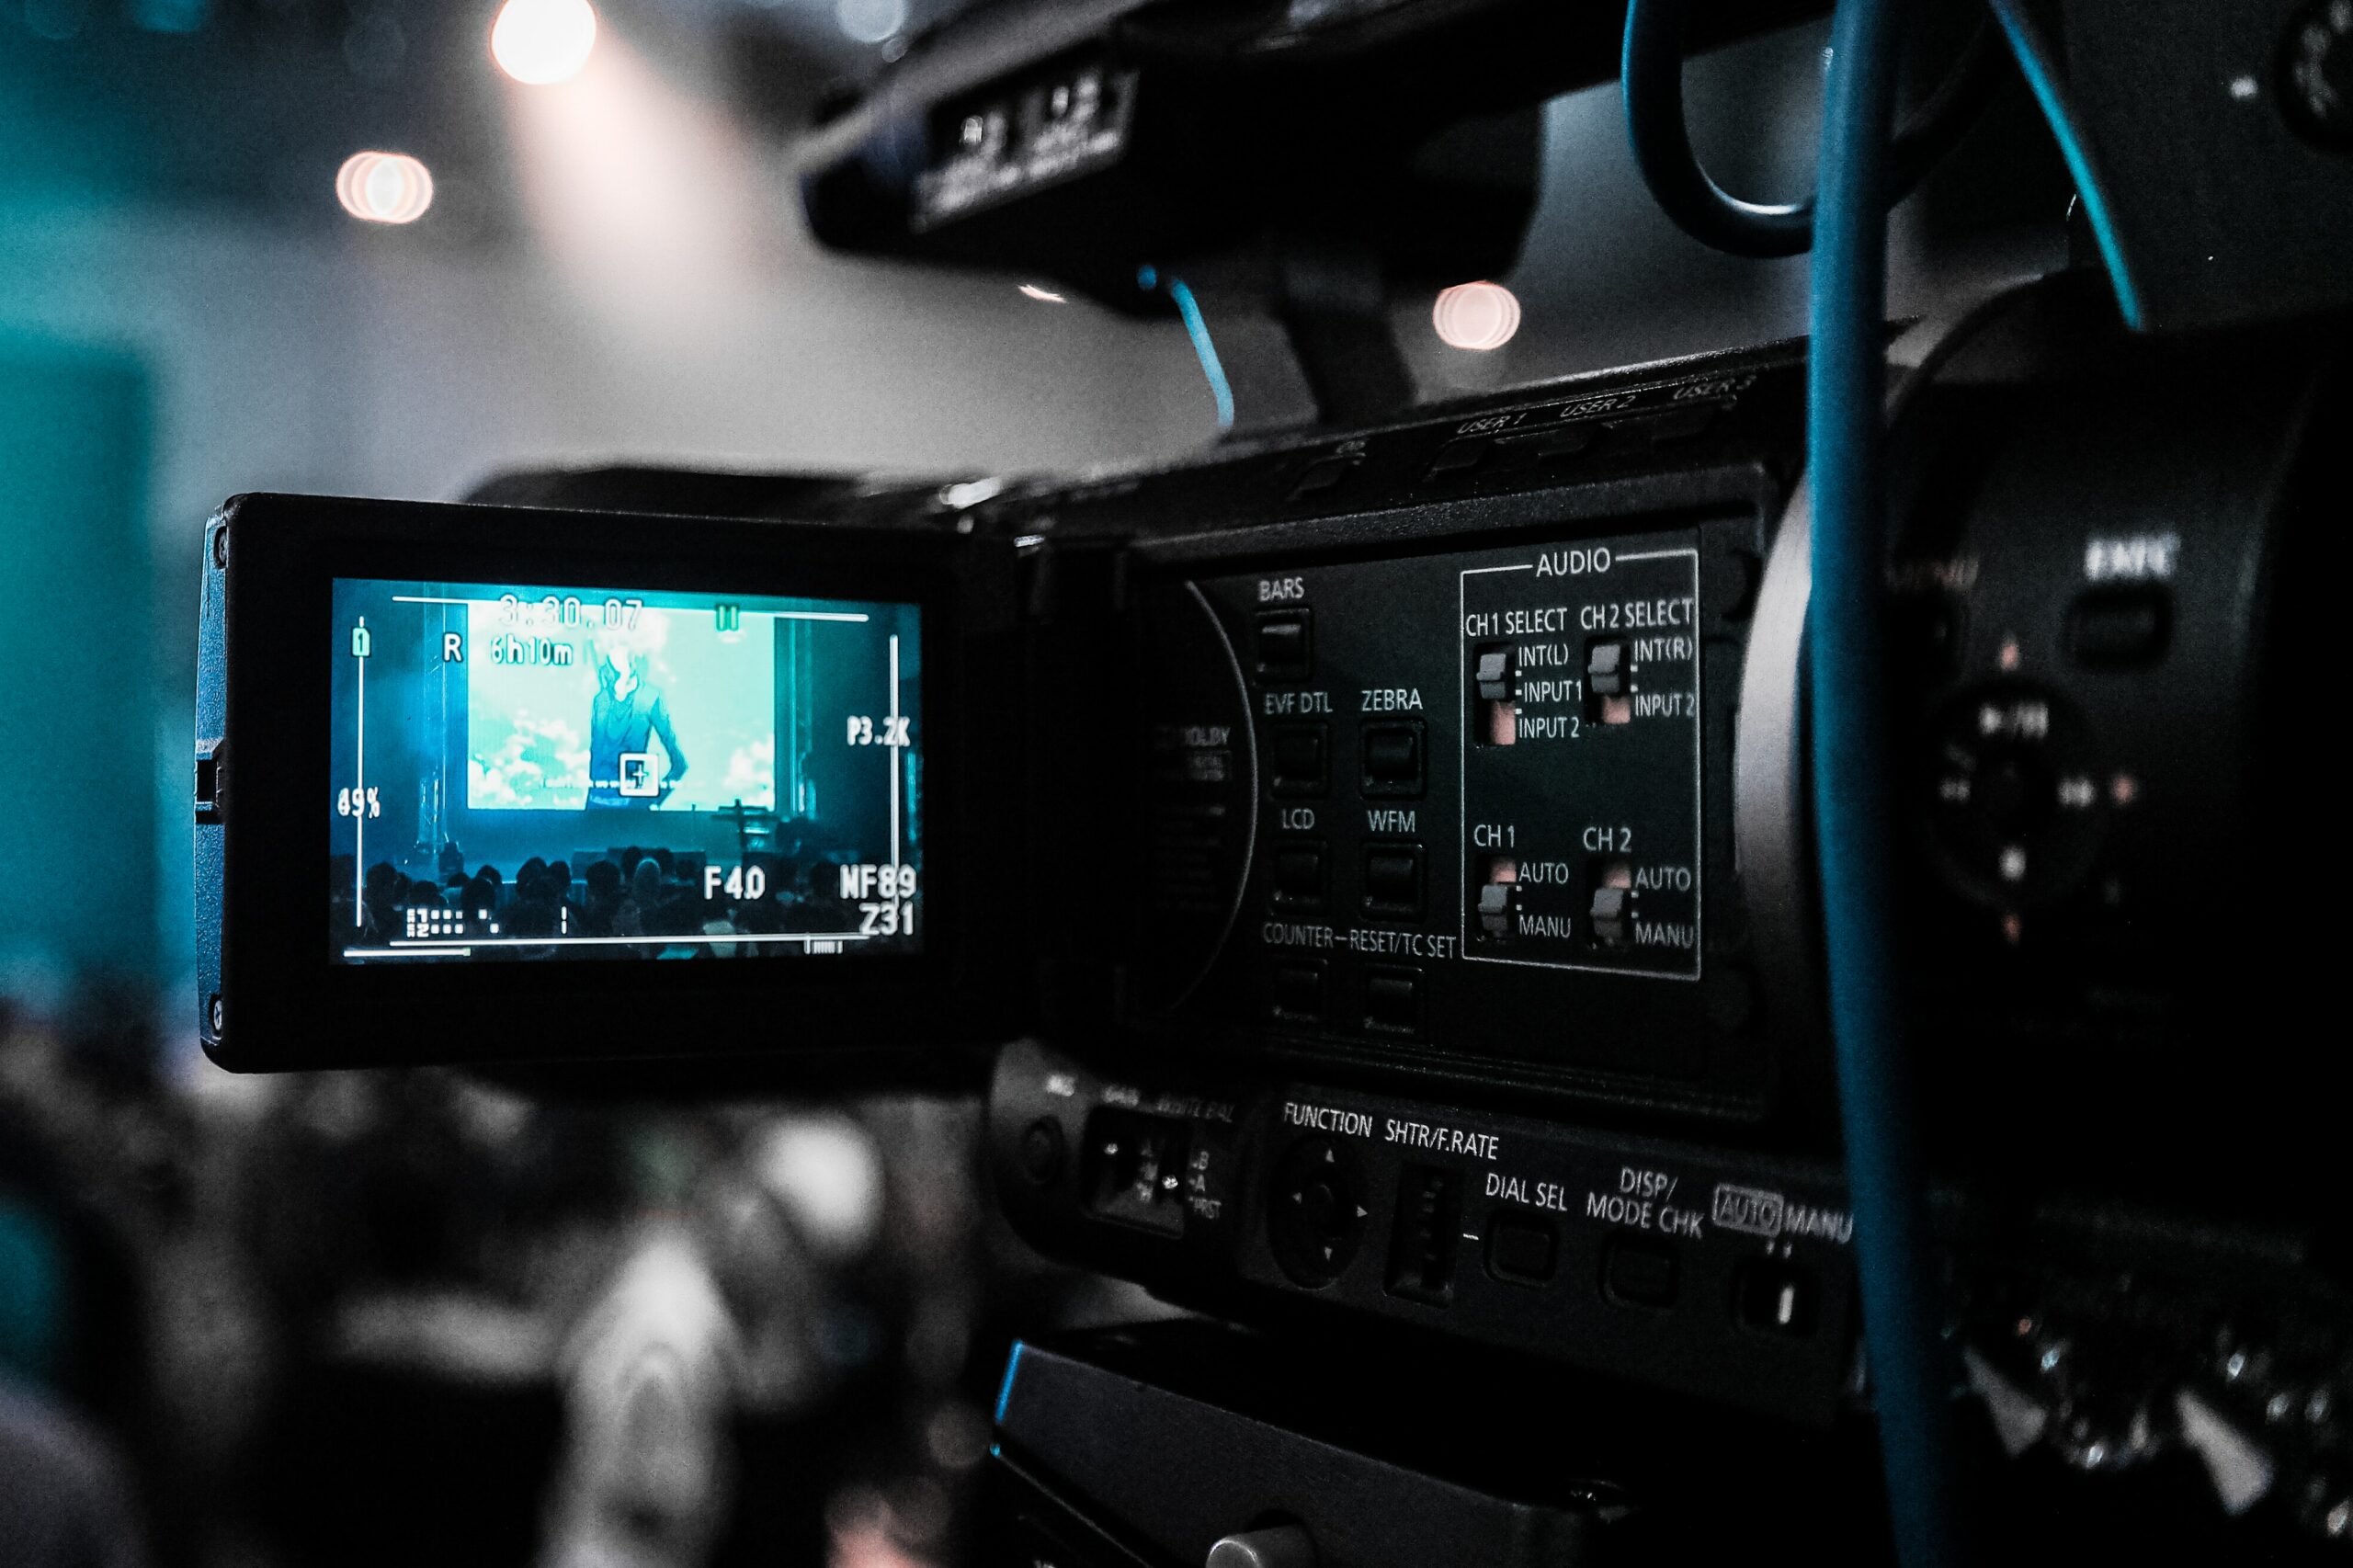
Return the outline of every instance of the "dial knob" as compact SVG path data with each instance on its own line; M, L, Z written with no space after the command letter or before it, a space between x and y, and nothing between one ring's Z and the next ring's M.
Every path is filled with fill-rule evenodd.
M1949 879L1972 898L2011 909L2052 902L2073 891L2093 861L2099 839L2101 790L2088 729L2072 709L2052 694L2022 683L2003 681L1969 691L1944 710L1934 728L1929 769L1931 829Z

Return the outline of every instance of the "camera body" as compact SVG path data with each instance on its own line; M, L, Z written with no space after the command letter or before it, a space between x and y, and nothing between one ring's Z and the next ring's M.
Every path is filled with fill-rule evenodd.
M199 781L208 1048L227 1066L732 1058L779 1082L875 1082L917 1071L990 1083L989 1161L1006 1213L1040 1248L1233 1318L1381 1321L1820 1423L1859 1395L1854 1268L1819 991L1802 667L1806 595L1802 350L1788 346L1595 376L1359 431L1245 441L1168 470L916 496L831 523L777 524L245 497L215 523L208 576ZM2126 340L2063 287L2030 290L1921 340L1897 403L1887 606L1909 1017L1928 1106L1923 1127L1962 1337L1989 1380L2021 1380L2052 1335L2131 1347L2119 1415L2216 1376L2217 1344L2263 1344L2341 1379L2325 1342L2339 1289L2304 1266L2332 1237L2317 1097L2217 1094L2217 1085L2291 1083L2307 1058L2292 1022L2320 972L2314 887L2293 848L2321 774L2303 710L2320 668L2310 554L2344 396L2333 343L2317 335ZM909 615L922 673L892 680L891 767L808 797L782 764L729 818L739 846L674 853L710 889L692 928L639 926L567 946L535 928L516 963L480 933L417 932L349 956L366 886L330 916L286 891L369 874L313 829L319 795L350 790L335 740L352 716L321 665L351 659L335 597L347 582L431 584L485 616L510 583L596 605L626 588L688 618ZM907 902L920 941L824 943L876 841L787 831L881 794L924 816ZM869 749L827 683L874 686L872 649L842 642L807 665L777 658L753 708L826 712L825 747ZM477 686L411 755L478 764L513 719ZM710 830L671 797L620 826L547 827L589 847ZM732 871L811 895L770 910ZM467 834L504 830L468 778Z

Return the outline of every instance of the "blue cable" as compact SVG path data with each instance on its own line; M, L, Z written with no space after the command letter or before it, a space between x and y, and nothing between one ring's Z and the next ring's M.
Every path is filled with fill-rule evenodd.
M1628 0L1620 59L1620 85L1631 150L1644 182L1665 214L1692 237L1729 254L1768 259L1801 254L1813 243L1813 196L1788 203L1755 204L1727 194L1700 166L1689 139L1683 93L1685 13L1690 0ZM1892 204L1910 192L1969 130L1991 94L1999 58L1990 26L1982 20L1939 85L1895 136L1889 165L1888 199Z
M1025 1346L1017 1337L1012 1344L995 1408L994 1422L1001 1426L1012 1396Z
M1989 7L2006 38L2013 55L2043 115L2072 176L2125 324L2134 331L2145 325L2142 305L2113 218L2101 176L2073 109L2052 67L2051 50L2018 0L1988 0Z
M1215 402L1218 423L1221 432L1232 430L1235 415L1234 398L1202 313L1189 288L1180 279L1171 276L1166 281L1166 290L1177 307Z
M1807 633L1813 775L1832 1025L1867 1347L1898 1561L1906 1568L1947 1568L1961 1556L1954 1528L1949 1380L1942 1349L1942 1312L1913 1117L1894 950L1891 751L1881 692L1881 606L1886 556L1881 460L1885 390L1886 210L1884 202L1903 19L1902 0L1840 0L1835 14L1813 234L1807 437L1813 501L1811 594Z

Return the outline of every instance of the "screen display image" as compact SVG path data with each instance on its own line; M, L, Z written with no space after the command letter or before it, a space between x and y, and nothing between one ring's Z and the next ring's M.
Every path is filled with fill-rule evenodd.
M334 583L329 780L329 931L332 958L344 962L701 959L919 952L923 789L919 609L915 605L635 588L338 579Z

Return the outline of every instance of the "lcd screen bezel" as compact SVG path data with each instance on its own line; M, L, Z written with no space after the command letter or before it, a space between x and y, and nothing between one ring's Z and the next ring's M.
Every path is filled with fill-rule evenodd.
M224 700L199 714L219 725L221 798L215 824L199 835L199 936L210 948L202 1005L208 1051L237 1070L440 1062L592 1060L788 1051L835 1054L997 1038L1011 1028L1017 937L1004 921L978 922L972 892L1010 873L1011 843L984 824L1015 821L1014 774L972 769L973 739L1009 724L1016 684L1011 547L947 532L256 494L224 508L225 548L208 537L206 619L221 618L199 675ZM923 951L674 962L336 964L323 939L330 846L316 823L328 772L335 579L599 585L915 605L924 648L919 675L928 841L922 875ZM206 831L220 834L211 881L202 868Z

